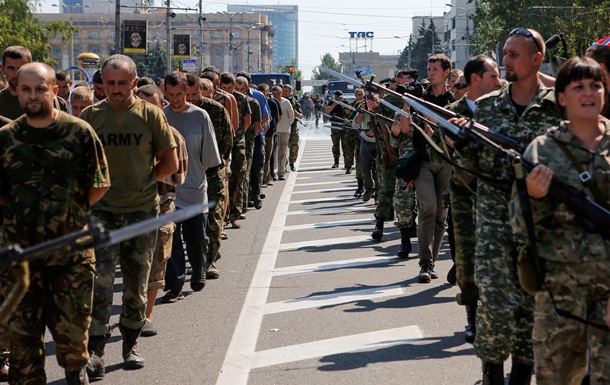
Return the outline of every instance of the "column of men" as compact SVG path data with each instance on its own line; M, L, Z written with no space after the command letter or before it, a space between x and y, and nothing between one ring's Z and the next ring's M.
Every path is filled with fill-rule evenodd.
M110 230L199 203L204 208L200 215L116 245L79 252L58 253L30 265L31 286L10 321L0 332L0 347L5 353L1 375L12 384L45 384L43 333L46 325L56 341L57 362L65 369L67 384L87 384L90 378L105 377L104 357L111 332L110 320L116 265L120 266L123 279L123 303L119 321L124 369L141 369L146 362L137 350L138 337L158 334L151 318L159 289L166 291L160 300L169 304L183 298L182 289L186 279L186 256L192 268L190 286L193 291L203 290L207 278L219 278L217 263L226 222L238 229L248 207L262 208L262 189L288 172L288 145L274 155L273 148L278 146L277 126L295 123L295 111L281 92L271 100L266 85L255 91L246 72L237 77L208 66L200 77L175 71L166 76L162 90L149 79L138 79L135 62L125 55L111 55L95 75L93 92L86 83L73 86L68 72L56 72L45 64L34 63L27 48L15 46L3 50L2 67L8 86L0 92L0 116L6 125L0 131L4 139L0 148L0 203L4 206L2 242L26 247L86 227L85 211ZM7 293L15 283L11 274L5 273L0 281L2 293ZM208 200L216 203L208 209Z

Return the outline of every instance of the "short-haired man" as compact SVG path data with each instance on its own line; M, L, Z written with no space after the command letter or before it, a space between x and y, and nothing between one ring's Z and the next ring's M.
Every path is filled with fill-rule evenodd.
M241 224L239 219L246 217L243 213L243 186L246 173L245 136L245 130L251 125L251 116L252 112L246 96L236 91L235 90L235 78L232 73L224 72L220 75L220 88L225 92L234 96L237 102L239 117L239 125L234 137L232 150L231 173L229 180L229 219L233 228L240 228Z
M74 116L79 117L81 112L87 107L93 104L93 98L94 96L92 90L88 87L75 87L73 91L70 94L69 100L71 108L71 114Z
M301 119L303 115L302 114L301 105L297 98L293 94L293 87L288 84L282 84L283 93L283 97L287 99L291 104L293 108L295 115L296 119L291 123L291 129L289 141L289 164L291 172L296 170L294 164L297 160L299 148L299 131L296 118L297 119ZM353 164L353 150L352 152L352 166ZM351 172L351 167L346 169Z
M178 167L175 141L163 112L157 107L135 97L134 90L138 80L136 66L132 59L124 55L112 55L104 61L101 72L106 99L91 106L81 113L81 118L91 124L103 143L112 175L112 186L105 196L93 207L93 215L109 230L157 216L159 209L159 199L156 182L176 172ZM119 328L123 337L122 354L125 369L138 369L144 367L144 359L136 350L136 342L145 323L145 311L147 300L147 290L150 267L156 241L156 230L116 245L96 249L96 267L97 277L95 283L92 325L90 329L89 350L91 357L87 367L90 377L99 378L105 375L103 356L106 343L110 336L111 328L109 322L111 313L116 265L120 264L123 280L123 299L122 310L119 320Z
M217 145L222 163L217 167L212 167L205 170L208 184L208 200L216 203L208 217L208 228L209 244L208 248L206 277L212 279L219 278L219 272L215 262L220 258L219 252L221 244L227 196L226 175L226 167L230 161L233 133L229 113L223 105L209 98L213 90L213 85L209 79L201 79L193 74L187 74L188 91L186 95L187 102L191 103L207 112L213 125Z
M98 102L103 100L107 97L106 96L101 75L101 69L98 69L94 74L92 78L93 87L94 95L94 102Z
M165 94L170 104L163 109L170 125L176 128L185 139L188 153L188 171L184 184L176 186L176 199L175 204L177 209L208 202L206 169L218 167L221 163L212 123L206 111L187 102L188 83L185 73L175 71L168 74L165 78ZM165 303L171 303L183 297L182 290L186 276L186 267L184 251L182 240L186 246L186 253L192 269L190 286L193 291L200 291L204 288L206 281L207 257L209 239L207 233L208 209L205 205L201 214L176 224L172 249L172 255L167 266L165 289L168 293L160 300Z
M30 63L22 66L15 75L18 98L25 115L0 129L0 199L4 207L2 239L4 245L31 246L60 237L73 231L83 230L87 226L86 213L91 205L101 198L111 185L102 144L89 124L54 108L54 98L57 88L53 69L46 64ZM75 252L67 251L50 254L43 260L30 263L30 287L9 322L11 342L9 381L13 384L46 384L44 336L45 326L49 328L56 342L56 354L59 365L65 368L67 384L89 384L85 369L88 359L86 340L90 322L94 276L94 256L92 249Z
M71 108L70 102L70 98L71 88L73 83L69 72L64 70L58 70L55 75L57 83L58 89L57 96L62 98L67 102L68 110L70 114L72 113Z
M267 98L267 102L270 110L269 125L264 129L265 141L265 156L263 170L263 186L267 185L272 187L275 174L275 165L277 157L277 126L282 116L280 103L272 97L269 86L264 83L258 86L258 90Z
M529 384L534 360L532 337L534 298L521 289L515 271L514 259L521 244L516 240L509 222L508 206L514 174L512 166L505 160L500 160L492 150L483 148L471 153L467 160L480 172L508 182L504 184L488 184L483 180L478 180L476 200L476 219L475 280L479 289L480 305L477 310L476 321L477 328L474 346L476 354L483 362L484 384L499 384L503 382L503 363L510 355L512 359L511 380L519 384ZM539 80L538 72L544 56L544 40L538 32L531 29L515 28L505 42L503 63L509 83L508 88L493 92L478 99L474 119L501 134L516 140L522 151L537 136L545 132L548 127L559 125L560 114L556 109L553 90L545 87ZM544 331L534 332L534 349L545 347L546 337Z
M278 123L277 127L278 139L278 180L285 180L286 166L286 159L288 148L291 122L295 119L294 111L289 101L283 97L283 91L281 86L277 85L272 88L272 95L280 104L282 115L282 117Z
M8 81L8 87L0 92L0 115L12 120L16 119L24 113L18 99L17 88L17 81L16 74L20 67L28 63L32 63L32 56L30 52L27 48L20 46L10 46L3 51L1 68Z
M474 342L476 331L476 325L475 320L479 297L478 289L474 279L476 237L475 232L475 205L477 181L473 176L459 169L455 169L454 174L448 185L449 189L455 242L455 262L457 282L461 292L458 296L458 303L466 307L467 321L465 340L470 343ZM468 89L467 95L446 107L446 108L466 118L473 118L476 107L475 101L482 96L501 88L498 66L495 61L484 55L479 55L469 59L464 68L464 73L459 76L454 85L460 84L462 76ZM454 160L460 162L459 154L454 153Z
M345 131L342 127L344 119L350 112L335 102L335 99L343 103L343 91L337 90L334 94L334 99L329 100L329 105L324 109L324 113L331 116L331 132L332 150L334 162L331 168L339 168L339 160L342 150L344 159L344 165L346 169L350 163L349 159L347 157L347 151L345 137Z
M146 322L141 331L141 336L156 336L158 332L152 321L152 315L158 291L165 287L165 278L167 262L171 256L173 236L176 225L171 222L157 229L157 238L148 283L146 312ZM175 186L184 183L187 170L188 155L184 138L176 129L170 126L175 141L177 145L177 151L179 167L175 173L157 182L157 186L160 202L159 201L160 214L167 214L175 211L175 202L176 195ZM136 96L162 109L164 108L164 94L156 85L145 85L137 89Z

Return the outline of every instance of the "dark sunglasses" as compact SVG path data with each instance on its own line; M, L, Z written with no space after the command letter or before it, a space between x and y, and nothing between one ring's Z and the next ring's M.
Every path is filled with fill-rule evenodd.
M468 85L464 83L456 83L454 84L454 88L455 88L459 90L464 89L468 87Z
M514 35L516 34L527 38L531 38L536 46L538 50L538 52L543 52L543 51L537 40L529 30L525 28L515 28L509 33L509 37Z

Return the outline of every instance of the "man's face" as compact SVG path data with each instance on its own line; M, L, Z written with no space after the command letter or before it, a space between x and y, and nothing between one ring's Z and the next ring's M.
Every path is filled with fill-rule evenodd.
M185 107L187 102L186 99L186 95L190 87L185 87L184 85L180 85L173 86L166 83L165 90L165 94L168 101L172 110L180 110Z
M506 80L513 82L521 80L533 76L537 73L540 63L538 57L538 53L534 51L535 44L524 37L517 35L509 37L504 46L503 51L504 55L503 60L503 65L505 66Z
M290 88L286 87L283 87L283 97L288 98L290 97L292 92L291 92Z
M197 103L199 100L201 96L200 92L200 88L197 84L193 86L187 88L186 97L186 101L190 103Z
M482 95L493 91L497 90L501 88L500 75L497 66L493 65L488 62L486 65L486 70L481 77L478 85Z
M57 80L57 82L58 90L57 95L66 100L68 100L70 93L70 86L71 88L72 82L70 81L65 81L67 80L61 81Z
M236 82L235 86L235 90L243 94L247 94L248 92L248 87L247 85L243 85Z
M409 75L404 75L402 76L398 76L397 79L398 84L407 84L411 82L413 80L411 76Z
M111 66L108 66L103 70L102 77L104 89L109 104L114 108L125 108L131 105L133 96L133 90L135 89L138 79L130 76L128 69L124 68L120 68L116 69Z
M278 100L281 100L282 96L282 91L274 89L271 91L274 98Z
M355 93L355 97L357 101L360 101L364 99L364 91L362 90L357 90Z
M20 105L26 115L30 118L43 119L52 114L54 96L57 91L57 87L48 82L41 74L33 72L26 72L21 74L17 87L18 97Z
M233 83L221 83L220 85L220 89L224 91L232 94L235 88L235 84Z
M93 104L92 102L88 100L78 99L72 99L71 101L72 113L73 116L79 117L81 112L87 107Z
M106 97L106 96L103 84L94 83L94 94L98 101L104 100Z
M449 69L443 70L441 62L437 61L438 62L429 62L427 66L427 70L429 81L432 86L436 86L440 84L445 84L447 76L450 71Z
M2 70L8 80L9 86L12 90L16 90L17 84L16 74L20 67L29 62L25 58L15 59L9 58L7 57L4 62L2 66Z

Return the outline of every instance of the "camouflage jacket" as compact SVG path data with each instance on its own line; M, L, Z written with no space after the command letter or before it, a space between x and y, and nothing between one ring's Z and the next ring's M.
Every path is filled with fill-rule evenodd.
M445 107L447 109L466 118L473 118L474 113L470 108L467 102L466 95ZM453 181L463 187L467 186L473 191L476 187L476 178L465 171L454 167ZM449 149L450 154L453 160L460 165L468 167L462 161L459 152Z
M538 251L540 256L545 259L558 262L579 262L593 260L610 260L610 240L604 238L598 233L586 231L576 213L563 204L548 197L540 200L530 199L536 230ZM544 134L536 138L526 149L523 157L533 162L545 165L553 170L555 176L580 190L584 190L594 200L593 196L580 180L579 173L556 142L563 142L585 171L589 172L602 195L606 205L610 204L610 121L605 121L606 129L596 151L592 152L575 136L569 130L570 122L564 121ZM514 189L511 204L511 222L515 231L525 232L525 228L516 189Z
M5 198L2 240L4 245L16 244L22 247L32 246L84 228L87 223L85 213L90 209L88 195L90 189L111 186L107 161L102 144L94 130L84 121L61 112L57 121L45 129L29 127L24 115L0 129L0 194ZM65 265L77 263L92 262L94 258L92 249L82 252L63 251L48 255L43 262L49 265Z
M214 100L208 98L202 97L195 105L205 110L209 115L213 125L219 152L223 165L226 165L231 155L231 149L233 142L233 135L230 118L229 114L224 105ZM221 94L223 101L225 97Z
M235 141L237 141L244 137L245 130L244 123L244 116L252 114L247 98L247 96L234 90L233 95L236 99L238 107L239 119L239 129L235 133Z

